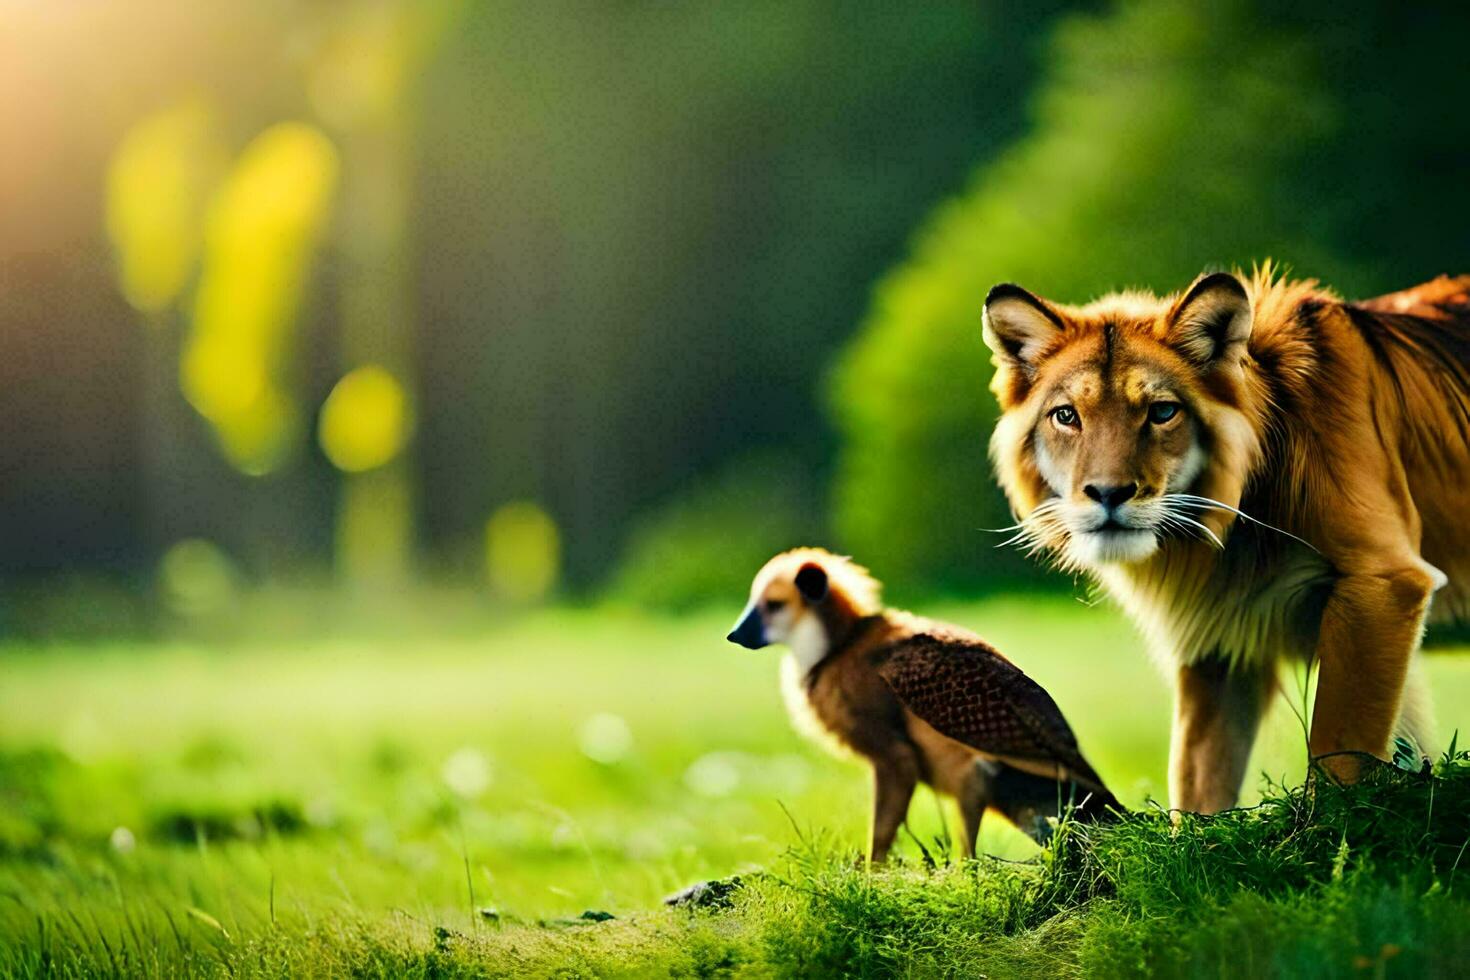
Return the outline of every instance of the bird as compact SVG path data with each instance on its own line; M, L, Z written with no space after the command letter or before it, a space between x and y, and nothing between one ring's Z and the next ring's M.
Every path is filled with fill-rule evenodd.
M755 576L747 605L726 639L752 650L783 643L790 651L783 664L783 688L795 726L842 753L856 755L869 763L875 782L868 858L876 864L886 859L919 782L957 800L964 825L962 853L973 854L981 818L992 809L1036 840L1045 841L1057 817L1068 811L1081 820L1106 820L1123 808L1082 753L1066 717L1046 691L980 637L963 629L882 606L880 582L853 560L818 548L799 548L774 556Z

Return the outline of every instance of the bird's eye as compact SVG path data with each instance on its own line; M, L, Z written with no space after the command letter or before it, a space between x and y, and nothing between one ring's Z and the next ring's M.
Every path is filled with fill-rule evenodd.
M1178 402L1165 402L1151 403L1148 412L1148 419L1151 424L1160 425L1168 422L1176 417L1181 407Z
M765 602L765 608L768 613L774 613L778 612L786 606L786 600L782 599L770 599Z
M1069 428L1080 428L1080 422L1077 412L1072 406L1064 405L1052 410L1050 414L1053 421L1059 426Z

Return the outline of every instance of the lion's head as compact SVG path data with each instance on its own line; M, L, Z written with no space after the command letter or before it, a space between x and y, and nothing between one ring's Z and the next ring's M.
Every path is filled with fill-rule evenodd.
M1256 438L1241 409L1252 397L1243 364L1252 327L1251 294L1237 276L1220 273L1199 278L1185 293L1161 299L1137 292L1113 295L1079 308L1050 303L1013 284L999 285L989 292L984 309L984 339L994 353L996 372L992 385L1003 413L990 445L999 477L1018 516L1021 541L1049 551L1064 565L1088 569L1145 561L1170 539L1192 539L1216 545L1227 529L1256 453Z

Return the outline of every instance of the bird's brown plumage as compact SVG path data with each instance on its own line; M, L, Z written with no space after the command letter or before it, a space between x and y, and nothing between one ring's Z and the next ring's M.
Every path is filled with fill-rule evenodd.
M1056 703L1043 688L982 640L955 632L932 631L906 636L880 652L879 672L906 708L941 734L1026 771L1058 779L1069 779L1112 799L1101 778L1082 755L1074 733Z

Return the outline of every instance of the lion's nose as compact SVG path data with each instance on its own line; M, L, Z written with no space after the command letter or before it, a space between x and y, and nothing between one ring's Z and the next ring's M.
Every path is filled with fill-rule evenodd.
M1088 484L1084 486L1084 493L1090 498L1104 506L1107 510L1111 511L1135 496L1139 485L1135 482L1123 485L1107 486Z

